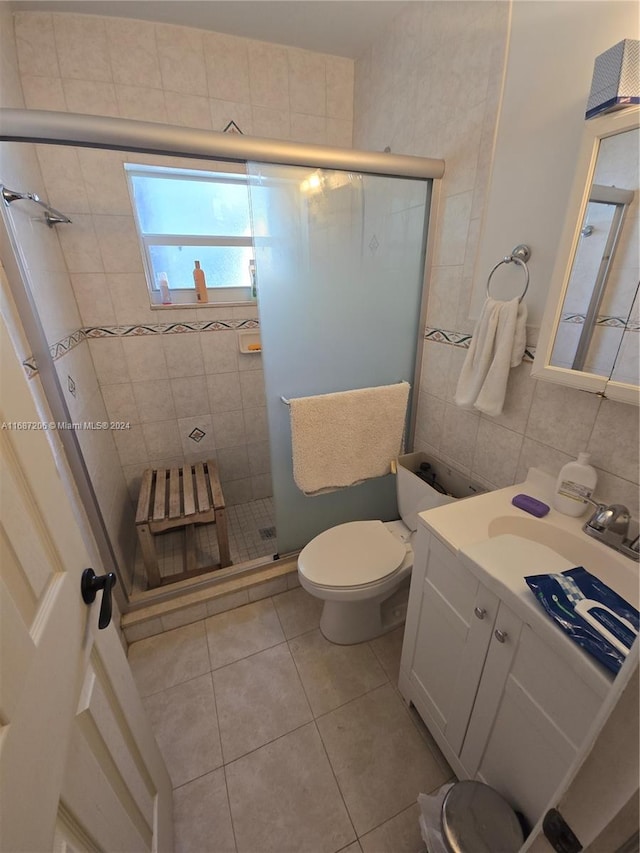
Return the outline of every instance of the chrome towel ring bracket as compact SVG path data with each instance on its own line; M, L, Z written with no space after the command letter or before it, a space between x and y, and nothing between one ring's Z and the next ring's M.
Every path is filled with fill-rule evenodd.
M491 296L490 291L490 285L492 277L496 270L503 264L516 263L522 268L525 274L525 283L523 291L519 298L519 303L523 299L528 289L530 278L527 262L531 256L531 250L526 244L519 244L513 249L511 254L500 260L491 270L487 279L486 292L488 298Z

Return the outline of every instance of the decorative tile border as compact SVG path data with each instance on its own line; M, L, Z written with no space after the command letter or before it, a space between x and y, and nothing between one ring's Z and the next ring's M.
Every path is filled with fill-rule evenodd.
M148 336L152 335L231 330L259 328L259 323L258 319L247 319L245 320L224 320L155 324L143 324L96 327L89 327L81 330L87 339L103 338Z
M217 331L259 328L259 320L253 318L244 320L238 319L156 324L143 324L80 328L70 335L52 344L49 348L52 359L56 361L61 358L85 340L103 338L147 336L151 335ZM28 379L33 379L38 373L37 363L32 355L22 361Z
M606 315L599 315L594 324L598 326L616 328L622 328L629 331L640 331L640 321L627 321L625 317ZM586 319L586 315L579 313L565 313L561 315L561 323L583 325Z
M427 327L425 331L424 339L431 342L445 344L467 349L469 348L472 338L471 334ZM528 362L533 362L535 355L536 348L530 345L526 347L524 352L523 361Z

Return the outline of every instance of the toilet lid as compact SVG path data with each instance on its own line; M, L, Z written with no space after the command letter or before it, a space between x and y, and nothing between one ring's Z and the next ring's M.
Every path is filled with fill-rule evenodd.
M363 585L379 580L395 571L402 563L407 552L406 546L389 532L380 520L350 522L336 526L318 535L301 550L298 559L298 568L308 580L321 586L341 587Z

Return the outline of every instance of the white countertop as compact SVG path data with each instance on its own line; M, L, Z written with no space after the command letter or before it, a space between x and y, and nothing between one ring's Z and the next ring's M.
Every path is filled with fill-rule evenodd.
M563 657L569 657L584 671L584 676L595 688L607 692L613 676L572 641L550 618L538 603L524 580L527 575L559 572L581 565L637 608L640 600L638 563L591 538L580 529L588 517L572 518L552 509L544 518L537 518L512 505L511 499L522 492L551 505L555 479L536 469L530 469L527 480L523 483L462 500L421 513L418 520L461 559L470 571L538 633L542 633Z

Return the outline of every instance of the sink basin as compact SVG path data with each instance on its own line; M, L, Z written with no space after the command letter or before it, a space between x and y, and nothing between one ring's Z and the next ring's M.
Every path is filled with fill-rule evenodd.
M505 534L509 534L544 545L571 562L576 566L582 566L609 586L636 608L639 604L638 571L637 565L628 558L588 538L585 533L584 538L575 535L547 521L509 516L500 516L489 521L488 534L490 538Z

